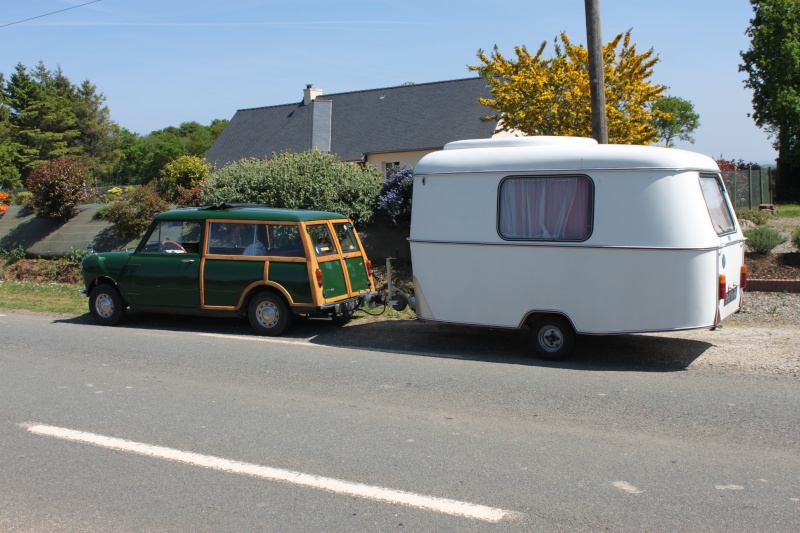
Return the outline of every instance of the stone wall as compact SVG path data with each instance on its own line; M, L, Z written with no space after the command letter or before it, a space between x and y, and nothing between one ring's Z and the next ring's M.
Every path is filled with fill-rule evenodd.
M67 256L75 250L85 250L90 246L97 252L120 250L136 247L139 239L128 242L116 238L110 223L102 220L93 220L93 216L97 210L105 204L89 204L77 206L75 217L64 223L37 217L30 211L18 206L11 206L4 215L0 216L0 247L9 250L20 247L24 248L28 257L54 258ZM374 262L383 261L389 256L410 262L410 249L408 241L408 230L403 230L378 224L363 229L357 228L369 258Z

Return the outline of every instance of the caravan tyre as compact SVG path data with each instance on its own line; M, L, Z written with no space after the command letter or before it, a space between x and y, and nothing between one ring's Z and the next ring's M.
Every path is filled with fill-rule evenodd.
M575 333L570 323L564 318L557 316L543 316L532 322L530 326L530 342L537 356L546 360L561 360L567 357L573 349L575 341Z

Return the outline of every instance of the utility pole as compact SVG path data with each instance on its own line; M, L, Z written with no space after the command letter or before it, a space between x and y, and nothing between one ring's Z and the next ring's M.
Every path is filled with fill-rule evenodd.
M599 144L608 144L608 136L606 119L604 71L601 34L599 0L585 0L585 12L587 32L587 45L588 49L591 102L592 112L592 136Z

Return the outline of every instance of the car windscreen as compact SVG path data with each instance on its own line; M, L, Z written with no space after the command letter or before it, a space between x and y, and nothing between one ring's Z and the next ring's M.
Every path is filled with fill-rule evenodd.
M734 220L726 200L726 196L724 187L719 176L702 174L700 177L700 184L704 199L716 233L720 236L735 232L735 227Z

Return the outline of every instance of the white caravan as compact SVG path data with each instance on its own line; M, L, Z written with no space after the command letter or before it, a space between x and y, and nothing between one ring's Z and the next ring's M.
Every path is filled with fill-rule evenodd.
M414 307L420 320L509 328L530 327L532 346L542 358L563 358L573 347L575 334L606 334L663 331L713 327L740 308L747 273L744 264L744 238L735 218L715 161L697 153L667 148L623 145L599 145L592 139L568 137L532 137L489 140L468 140L449 143L443 150L424 156L415 169L410 245L414 272Z

